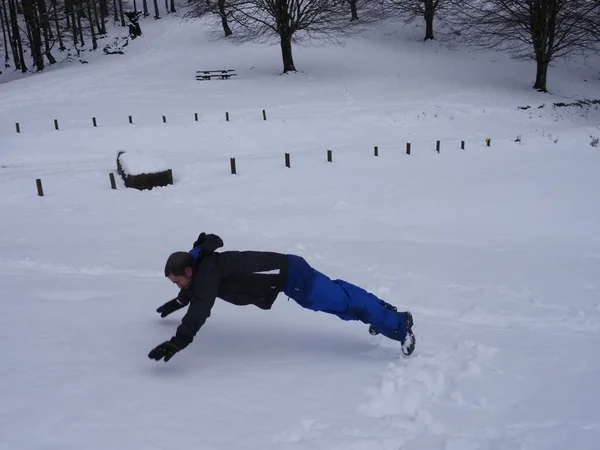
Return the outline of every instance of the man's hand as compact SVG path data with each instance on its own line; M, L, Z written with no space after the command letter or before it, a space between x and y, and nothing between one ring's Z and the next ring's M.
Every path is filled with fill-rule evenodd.
M148 355L149 358L158 361L164 358L164 361L167 362L178 352L182 350L190 344L192 340L191 338L180 335L176 335L168 341L163 342L150 351Z
M179 302L177 298L176 298L167 302L158 308L157 307L156 312L160 313L162 318L163 318L176 311L184 307L185 305Z

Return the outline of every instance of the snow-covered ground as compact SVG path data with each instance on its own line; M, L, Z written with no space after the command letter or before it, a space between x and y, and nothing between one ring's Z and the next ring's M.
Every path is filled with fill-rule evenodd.
M493 53L475 53L420 41L422 30L391 24L343 47L293 48L299 73L282 76L278 46L236 46L212 39L203 23L179 23L173 17L142 22L144 37L131 43L128 56L90 55L88 62L0 84L0 450L75 450L204 448L209 449L336 449L503 450L596 449L600 440L599 346L600 342L600 148L589 145L600 132L600 115L595 108L553 108L551 103L600 98L600 81L593 62L556 65L549 74L550 95L532 90L533 65ZM166 364L148 360L149 349L172 336L182 313L161 320L154 309L177 293L162 273L166 257L174 250L188 250L200 231L220 234L227 249L263 249L300 254L328 275L354 281L415 316L418 349L410 359L401 357L397 344L368 334L366 325L304 310L281 295L270 312L218 303L193 344ZM176 184L146 192L109 186L118 150L135 150L168 162ZM235 68L240 75L232 80L194 81L196 69ZM46 196L37 197L35 179L41 178ZM229 158L235 156L238 175L230 175ZM284 152L291 153L291 168L284 167ZM333 163L326 162L327 149L333 150Z

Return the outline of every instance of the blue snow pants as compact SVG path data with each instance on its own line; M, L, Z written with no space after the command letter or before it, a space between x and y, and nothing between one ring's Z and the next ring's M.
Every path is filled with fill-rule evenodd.
M289 264L287 277L283 292L304 308L316 311L320 311L335 315L345 321L357 320L370 325L381 334L395 340L402 341L406 336L407 332L406 313L390 310L391 306L371 293L360 287L343 280L333 280L313 268L301 257L294 255L288 255Z

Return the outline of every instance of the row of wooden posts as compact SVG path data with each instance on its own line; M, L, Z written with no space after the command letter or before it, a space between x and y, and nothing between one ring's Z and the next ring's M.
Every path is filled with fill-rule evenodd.
M235 156L230 159L230 164L231 174L237 174L236 161ZM44 196L44 193L41 179L36 179L37 190L39 196ZM291 154L286 152L284 156L285 167L291 168ZM117 189L115 178L112 172L108 174L112 190L113 189ZM333 154L332 150L327 150L327 162L333 162ZM411 155L411 143L406 143L406 154ZM379 147L374 145L374 156L379 157ZM436 143L436 151L440 154L441 146L439 139ZM491 145L491 138L486 138L486 143L489 148ZM461 149L465 150L465 141L461 141Z
M56 131L60 130L58 119L54 119L54 127ZM19 122L15 123L16 132L21 134L21 127ZM92 123L93 127L98 127L98 122L96 117L92 117ZM265 122L267 118L266 110L262 110L262 117ZM133 116L129 114L128 119L129 124L133 124ZM199 114L194 112L194 118L197 123L199 120ZM229 122L230 118L229 112L226 112L225 115L226 121ZM167 123L167 119L166 115L162 115L162 119L163 123Z
M236 175L236 163L235 158L231 157L230 160L231 173ZM285 162L285 166L289 168L291 167L291 158L290 153L284 153ZM333 162L333 154L332 150L327 150L327 162ZM406 154L411 156L411 143L406 143ZM441 152L441 141L437 140L436 143L436 152L439 153ZM374 156L379 157L379 147L374 145ZM491 138L486 138L486 143L489 148L491 145ZM464 139L461 143L461 149L464 150L465 148L465 143Z

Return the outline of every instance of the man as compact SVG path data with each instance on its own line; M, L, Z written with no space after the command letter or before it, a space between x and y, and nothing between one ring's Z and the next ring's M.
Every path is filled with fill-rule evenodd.
M158 308L157 312L164 317L188 305L188 309L176 331L175 336L154 348L147 356L151 359L168 361L177 353L189 345L210 314L217 297L236 305L253 305L268 311L281 292L305 308L333 314L343 320L357 320L370 325L369 332L373 335L381 334L400 343L403 354L408 356L413 353L415 346L415 337L412 330L413 318L410 312L397 312L396 308L363 289L343 280L333 280L313 268L300 256L262 251L232 251L216 252L224 243L218 235L201 233L189 252L176 252L170 255L165 265L165 276L180 288L179 295Z

